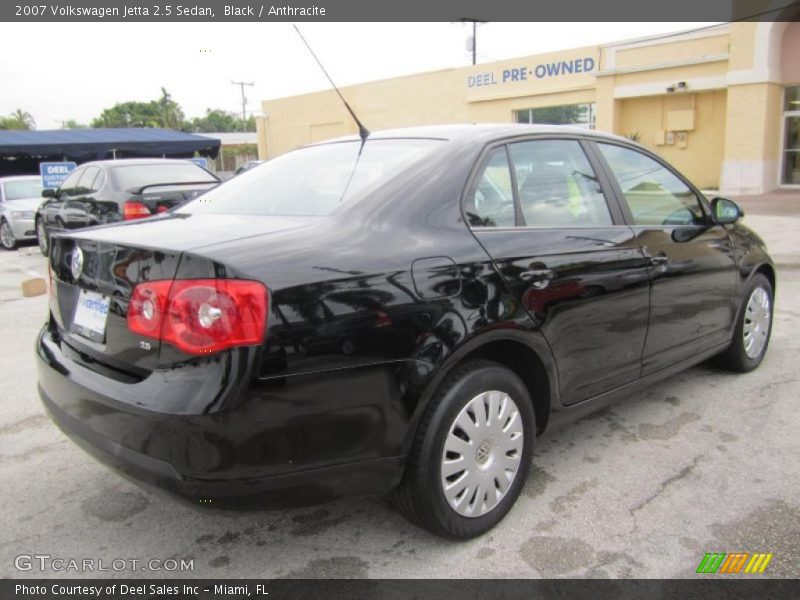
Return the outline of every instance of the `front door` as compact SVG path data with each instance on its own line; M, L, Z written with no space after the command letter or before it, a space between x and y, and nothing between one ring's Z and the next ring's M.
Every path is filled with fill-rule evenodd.
M679 176L655 158L629 146L597 142L597 149L611 172L626 215L646 255L651 262L651 312L643 359L643 374L654 372L728 341L735 316L735 293L736 279L734 249L725 227L711 223L705 206L697 193Z
M493 259L501 276L547 340L557 361L560 393L563 404L573 404L638 378L648 318L648 266L633 232L625 223L612 193L604 193L602 174L598 175L579 140L566 138L521 141L495 147L489 153L466 199L465 212L475 235Z

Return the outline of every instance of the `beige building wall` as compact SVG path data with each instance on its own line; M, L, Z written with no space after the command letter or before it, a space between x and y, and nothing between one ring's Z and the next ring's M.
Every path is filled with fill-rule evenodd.
M726 93L723 89L678 96L657 96L622 100L621 110L621 133L627 137L636 136L638 142L662 157L676 167L696 185L702 188L718 188L725 138L726 114ZM693 129L672 135L670 140L667 131L667 125L670 112L692 111L694 118Z
M781 145L781 97L786 83L800 83L800 58L792 58L800 49L800 23L757 23L743 22L662 38L647 38L512 59L343 87L342 92L367 127L373 130L442 123L514 122L517 110L572 104L594 103L597 129L627 136L638 134L638 140L680 169L699 186L734 193L760 192L777 187ZM266 117L259 125L259 153L262 158L278 155L302 145L358 132L355 124L333 89L294 97L263 101L262 107ZM563 73L563 62L571 67Z

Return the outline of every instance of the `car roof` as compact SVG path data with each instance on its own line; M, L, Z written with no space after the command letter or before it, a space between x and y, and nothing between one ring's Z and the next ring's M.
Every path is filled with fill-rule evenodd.
M528 135L565 134L602 139L631 141L620 136L612 134L579 127L563 125L537 125L510 123L499 123L497 124L462 124L421 126L383 130L370 133L369 139L400 139L404 138L437 139L457 141L466 141L470 139L488 139ZM319 144L347 141L359 141L358 135L349 135L319 143Z

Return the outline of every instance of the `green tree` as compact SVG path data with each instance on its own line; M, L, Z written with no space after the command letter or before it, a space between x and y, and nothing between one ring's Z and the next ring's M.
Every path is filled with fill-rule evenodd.
M221 132L233 132L242 130L242 124L240 116L235 113L218 109L207 108L205 116L201 117L196 117L191 120L191 125L186 129L188 130L200 133ZM246 122L246 131L256 131L255 117L251 116Z
M34 119L30 113L19 108L7 117L0 117L0 129L15 130L31 130L36 129L36 124Z
M179 104L174 101L166 89L161 87L161 98L149 102L133 101L118 103L111 107L103 110L99 117L92 121L91 126L95 128L159 127L168 128L178 130L184 127L184 114Z
M178 104L171 98L171 96L164 87L161 87L162 96L157 102L161 117L162 126L171 129L178 130L182 127L184 120L184 115L182 110Z
M119 103L102 111L101 115L92 121L91 126L95 128L116 128L139 127L162 127L161 115L155 102L128 101L128 102Z
M86 124L80 123L74 119L67 119L63 124L64 129L87 129L89 126Z

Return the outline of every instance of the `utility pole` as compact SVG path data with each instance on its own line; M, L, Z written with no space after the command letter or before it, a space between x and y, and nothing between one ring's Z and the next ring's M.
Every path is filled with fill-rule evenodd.
M232 79L231 84L235 85L239 85L241 90L242 106L242 132L246 131L246 99L244 89L245 86L254 86L254 82L234 81Z
M477 47L477 22L473 20L472 25L472 66L476 65Z
M472 23L472 36L468 40L468 50L471 50L472 56L472 65L476 65L477 59L477 29L478 25L481 25L487 22L474 18L461 18L459 22L466 23Z

